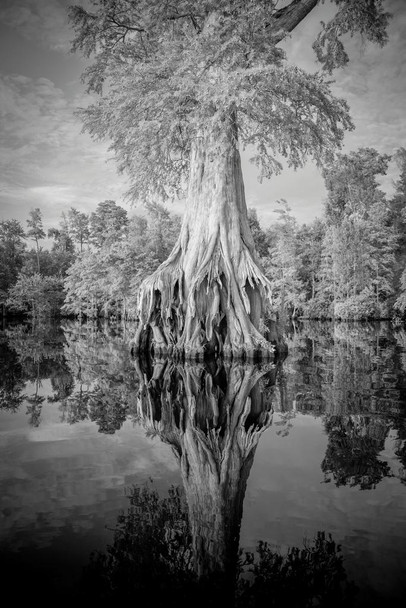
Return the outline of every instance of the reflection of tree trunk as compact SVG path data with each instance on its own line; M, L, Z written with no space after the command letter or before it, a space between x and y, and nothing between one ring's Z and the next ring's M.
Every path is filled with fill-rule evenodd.
M260 435L270 425L272 416L270 395L276 374L275 367L235 364L210 371L207 366L199 365L178 366L165 362L155 366L152 375L138 369L142 379L138 409L140 417L146 427L157 432L164 441L171 444L179 460L189 511L189 516L193 539L195 570L201 576L220 571L232 583L235 572L244 495L249 474Z

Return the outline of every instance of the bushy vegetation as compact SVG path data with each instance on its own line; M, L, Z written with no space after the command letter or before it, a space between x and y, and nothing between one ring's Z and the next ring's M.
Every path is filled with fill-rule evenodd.
M400 149L395 157L399 160L400 174L393 197L388 198L378 186L378 179L387 172L389 158L368 147L349 154L339 155L335 163L323 169L328 194L322 218L300 227L285 200L279 201L275 210L277 218L267 230L262 227L254 209L249 210L249 223L265 273L272 283L273 290L269 313L273 315L322 319L361 320L384 318L404 318L406 308L406 150ZM99 317L129 319L137 319L137 296L140 283L167 258L179 233L181 219L160 204L149 204L146 214L128 218L126 210L109 199L100 203L94 212L88 215L73 208L63 215L59 227L48 229L48 237L54 240L50 250L40 247L45 235L40 208L32 210L27 221L27 233L16 219L0 221L0 302L7 313L16 311L29 315L33 320L60 315L88 318ZM27 249L27 239L34 241L35 248Z

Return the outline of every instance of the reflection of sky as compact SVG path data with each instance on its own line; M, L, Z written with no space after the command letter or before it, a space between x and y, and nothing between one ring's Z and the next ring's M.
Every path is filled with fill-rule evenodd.
M272 426L261 435L249 479L244 503L240 545L252 549L260 538L283 548L301 545L305 537L311 541L318 530L331 532L335 541L343 545L346 566L350 575L390 595L402 579L406 582L406 486L400 482L400 463L394 453L397 430L390 430L379 458L387 462L395 477L382 479L374 490L361 491L358 487L336 487L333 482L326 484L321 467L328 443L321 417L301 414L299 396L308 395L309 410L319 392L323 395L323 411L328 413L335 404L337 411L357 411L360 401L352 389L356 387L368 397L371 406L380 386L373 374L378 374L380 381L390 380L388 387L404 386L404 369L393 367L398 359L391 334L386 334L389 346L383 348L380 360L375 349L380 334L365 328L355 337L353 326L342 326L334 333L336 378L349 380L345 398L331 390L331 383L320 372L332 365L329 345L333 334L320 332L323 326L311 324L301 337L291 338L289 356L284 365L288 406L297 397L298 408L294 414L279 411L285 405L277 385L273 399L274 411ZM182 483L178 465L170 447L156 438L146 438L144 429L127 421L115 435L99 434L97 424L88 421L71 425L61 422L63 407L44 401L39 428L28 427L27 402L15 413L0 411L0 549L8 549L7 564L16 563L15 570L20 577L21 561L25 560L27 572L39 562L46 568L55 561L56 578L61 571L70 576L71 570L87 563L90 550L105 549L120 511L129 507L123 490L134 483L142 483L151 477L160 491ZM113 378L124 377L128 379L127 389L131 391L131 379L126 376L130 362L119 357L120 350L118 344L88 343L84 340L73 342L70 360L86 377L104 380L106 387ZM398 407L404 393L391 389L391 396L380 402L378 412L399 416L399 428L404 409ZM28 382L23 393L30 395L36 392L45 397L54 393L50 380L42 379L38 385ZM308 343L311 336L314 360L309 360ZM362 401L373 420L374 406L369 410ZM376 414L378 427L381 414Z
M323 430L323 419L297 414L287 438L277 434L281 427L277 427L278 416L274 416L274 424L261 438L248 482L241 531L240 546L254 548L259 539L265 539L283 550L290 546L302 546L305 538L311 542L319 530L331 533L335 541L341 544L346 556L345 564L351 577L387 594L396 592L402 578L406 582L406 564L404 559L406 548L406 487L400 483L399 478L385 478L372 490L361 491L358 487L337 487L332 483L323 483L324 478L320 465L326 452L327 437ZM393 442L395 438L393 434L386 440L385 449L379 457L392 465L394 472L398 471Z
M102 522L114 525L118 509L128 507L123 490L133 483L143 483L150 475L159 484L166 486L180 481L176 462L170 447L155 439L145 438L145 430L128 422L114 435L99 434L95 424L87 422L70 425L58 422L60 413L55 405L44 405L40 428L28 428L24 405L17 414L1 414L0 448L2 452L0 463L0 540L7 543L11 541L14 549L27 545L45 546L68 524L75 531L90 529L94 524L95 513Z

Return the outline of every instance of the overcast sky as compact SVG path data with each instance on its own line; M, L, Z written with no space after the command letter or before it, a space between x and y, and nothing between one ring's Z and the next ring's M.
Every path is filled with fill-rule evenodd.
M76 107L87 103L80 77L85 64L80 57L69 52L72 35L66 16L66 8L72 0L0 0L0 219L18 218L25 225L29 210L35 207L41 207L47 228L58 224L62 212L73 206L85 212L92 212L100 201L112 199L133 213L140 210L135 207L132 211L122 198L126 188L125 179L116 173L114 161L108 161L107 145L93 142L88 135L81 133L81 123L72 115ZM383 48L372 46L363 47L359 41L350 40L351 62L347 68L335 73L334 92L348 101L356 129L346 135L344 152L364 146L374 147L381 153L391 154L401 146L406 147L406 0L387 0L388 8L394 15L389 28L390 42ZM321 216L325 191L319 171L310 163L300 171L288 171L262 184L257 182L255 169L242 157L248 207L256 207L261 222L266 226L276 218L273 210L278 199L286 198L300 224ZM287 45L288 56L291 61L310 71L317 70L311 45L321 20L327 18L330 10L328 3L316 9L295 31ZM381 186L389 193L397 175L394 162Z

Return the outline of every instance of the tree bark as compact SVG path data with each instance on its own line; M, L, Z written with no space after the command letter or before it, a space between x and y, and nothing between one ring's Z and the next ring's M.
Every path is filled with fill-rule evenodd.
M141 285L139 301L139 326L132 344L132 352L136 354L145 351L153 352L156 356L169 355L199 361L206 355L222 355L227 358L272 359L276 347L268 341L260 330L265 298L270 295L271 286L259 266L247 218L247 212L239 151L235 111L231 110L225 121L223 130L211 131L207 127L200 131L192 144L187 209L183 222L180 236L169 258ZM319 0L292 0L288 5L276 11L268 26L274 44L281 42L316 6Z
M287 34L294 30L301 21L316 7L320 0L292 0L290 4L278 10L275 14L270 24L269 24L272 28L272 41L276 44L282 40Z
M215 130L204 129L198 133L192 146L187 204L180 235L170 256L141 286L139 301L140 324L133 345L134 354L148 349L156 355L176 354L187 359L201 360L205 354L237 358L273 358L275 348L260 332L264 299L270 295L270 283L260 268L248 222L235 116L231 113L223 123L223 128Z
M40 274L40 265L39 248L38 239L36 239L36 252L37 262L38 274Z

